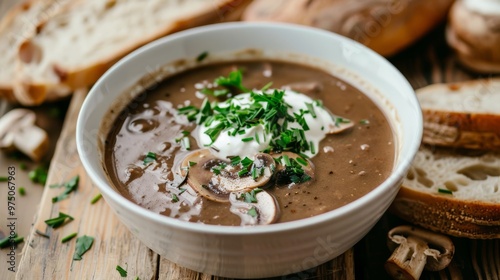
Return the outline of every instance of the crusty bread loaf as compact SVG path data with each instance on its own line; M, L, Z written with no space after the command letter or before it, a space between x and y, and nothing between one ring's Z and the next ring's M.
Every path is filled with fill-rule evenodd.
M155 39L174 32L191 27L234 19L248 5L249 0L151 0L145 1L123 0L65 0L70 3L63 9L59 9L44 21L35 21L33 30L18 43L15 77L9 85L18 101L26 105L35 105L52 97L56 98L78 88L90 86L116 61L131 51ZM58 3L64 0L52 0ZM4 90L5 95L10 95Z
M453 0L415 0L401 1L383 0L379 1L365 0L351 1L339 0L256 0L248 7L243 16L243 20L254 21L270 21L289 22L322 28L349 37L366 45L382 55L391 56L417 40L445 19Z
M481 73L500 73L500 1L459 0L454 3L449 15L449 20L447 28L446 36L448 43L456 52L461 63L468 68Z
M0 23L0 64L3 68L0 72L0 97L12 101L18 101L24 104L35 104L39 103L45 99L46 95L35 91L24 92L14 91L17 67L19 67L18 52L20 44L27 38L33 36L36 32L36 27L44 22L60 10L65 8L69 1L59 0L29 0L21 4L12 8L2 19ZM69 89L60 86L58 87L49 89L49 97L56 96L64 96L70 93Z
M459 237L478 238L500 238L500 153L490 152L480 155L465 155L452 150L434 149L422 146L413 162L410 170L402 185L401 189L391 207L391 211L404 219L421 226L432 230Z
M500 78L492 79L476 80L451 84L434 84L417 90L417 94L424 116L424 131L423 142L427 144L451 147L458 147L472 149L481 149L500 150Z

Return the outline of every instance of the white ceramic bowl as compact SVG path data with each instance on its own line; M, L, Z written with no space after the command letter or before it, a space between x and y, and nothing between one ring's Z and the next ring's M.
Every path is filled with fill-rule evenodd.
M283 275L308 269L330 260L346 251L362 238L375 224L393 201L402 180L419 146L422 132L422 120L421 111L411 86L398 70L382 57L356 42L326 31L293 25L258 23L229 23L196 28L165 37L135 51L114 65L94 86L86 99L79 116L77 126L77 147L82 162L89 176L101 191L105 199L123 223L147 246L164 257L184 267L197 271L226 277L253 278ZM207 225L180 221L151 212L134 204L120 195L109 183L102 164L102 150L105 133L99 128L117 99L123 99L123 93L142 77L158 67L180 59L193 59L202 52L209 51L211 57L228 57L227 53L232 53L249 48L260 50L264 56L287 58L316 64L341 76L368 92L388 116L397 138L397 155L393 172L385 182L363 197L336 210L310 218L291 222L253 227L234 227Z

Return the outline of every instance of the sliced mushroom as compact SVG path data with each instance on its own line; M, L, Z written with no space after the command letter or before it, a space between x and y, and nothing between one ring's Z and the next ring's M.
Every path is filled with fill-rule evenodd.
M335 120L335 124L329 126L328 129L328 133L331 134L337 134L345 131L353 127L355 125L354 124L351 120L338 116L331 114L333 119Z
M274 165L274 159L268 154L260 153L255 156L253 166L257 171L255 179L250 175L241 176L237 174L242 170L242 166L232 166L230 162L222 160L212 155L208 149L201 149L190 153L183 160L180 167L181 171L181 176L187 174L187 183L197 192L208 199L220 202L227 202L229 198L229 193L236 192L247 191L257 187L265 185L270 179L272 175L271 165Z
M454 246L450 238L446 236L425 230L409 226L400 226L391 230L388 234L388 245L393 253L384 266L386 270L394 279L419 279L424 268L428 270L435 271L441 270L448 266L452 259L454 252Z
M35 161L39 161L46 153L49 147L48 137L45 131L35 125L36 117L35 113L33 111L21 108L12 110L3 116L0 120L0 149L9 152L17 150L28 156Z
M279 217L279 210L275 198L270 194L264 190L260 190L254 194L256 202L249 202L244 200L244 192L234 192L229 195L229 200L231 204L230 211L240 217L242 226L255 225L264 225L274 223Z
M283 152L281 153L271 155L280 163L276 167L272 181L278 186L283 185L288 185L293 183L291 176L293 175L288 172L284 161L283 156L287 156L289 159L297 161L297 158L302 158L308 164L304 165L300 165L305 174L311 178L311 179L303 183L308 183L314 181L315 176L314 169L314 164L310 160L306 159L295 153L289 152Z
M282 89L289 90L306 94L312 94L321 92L323 89L323 85L320 83L316 81L313 81L309 82L298 82L287 84L283 86L282 85Z

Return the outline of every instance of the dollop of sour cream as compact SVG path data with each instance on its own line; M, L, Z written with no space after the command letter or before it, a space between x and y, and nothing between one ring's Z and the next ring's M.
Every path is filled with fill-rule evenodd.
M214 121L209 126L201 125L197 130L195 137L200 147L213 147L212 153L223 160L237 155L242 158L246 157L253 158L254 155L268 148L273 137L272 132L266 132L265 128L263 124L258 124L245 129L244 133L232 136L229 129L223 130L213 142L205 132L209 129L215 127L220 122ZM282 100L289 105L288 113L293 116L293 113L309 110L307 104L312 104L315 117L309 113L303 114L304 119L310 129L304 131L305 137L309 143L313 145L312 150L302 152L309 157L313 157L317 154L320 141L329 133L330 129L336 125L335 121L335 117L320 104L304 94L290 90L286 90ZM219 104L220 107L228 107L232 104L239 105L242 109L247 108L254 102L250 93L244 93ZM302 129L302 125L295 121L293 122L288 122L288 129L295 128ZM255 139L249 141L243 141L252 137ZM267 102L259 102L265 107ZM259 142L254 138L258 136ZM262 92L253 92L262 94Z

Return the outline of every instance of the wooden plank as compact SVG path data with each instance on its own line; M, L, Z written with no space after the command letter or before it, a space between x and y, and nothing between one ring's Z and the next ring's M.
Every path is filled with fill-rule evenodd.
M344 280L355 280L355 272L354 251L352 247L342 255L338 257L332 261L333 265L333 271L332 276L327 279Z
M110 279L119 278L119 274L115 269L118 264L127 270L130 276L138 276L142 279L154 279L157 263L157 255L143 245L120 223L103 199L94 205L90 204L91 198L98 194L98 190L87 177L77 154L75 139L76 121L79 110L87 92L82 90L76 92L69 107L64 126L52 161L46 186L43 193L41 203L28 239L23 254L16 279ZM75 239L62 245L61 238L74 232L78 232L78 236L87 235L95 237L93 246L83 257L82 261L73 261L72 257L75 249ZM53 184L59 184L67 181L75 175L80 175L80 181L78 190L66 199L57 203L52 203L51 199L61 193L62 189L46 187ZM48 228L44 221L50 218L58 216L59 211L70 215L76 219L56 229ZM50 238L43 237L34 231L47 232Z
M322 280L332 279L339 280L354 280L354 252L352 248L342 255L331 261L319 266L316 268L300 273L293 274L280 277L268 278L271 279L304 279L315 280L313 279ZM179 266L163 258L160 258L159 274L157 279L170 279L193 280L232 280L232 278L219 277L195 272Z

